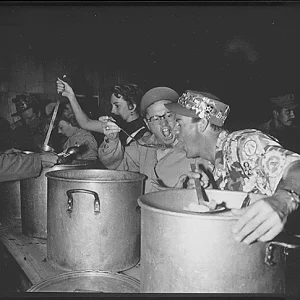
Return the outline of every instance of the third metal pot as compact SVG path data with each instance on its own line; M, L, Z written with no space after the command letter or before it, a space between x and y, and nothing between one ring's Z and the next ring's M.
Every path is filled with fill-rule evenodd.
M299 239L295 238L296 244L285 243L285 240L273 241L269 243L257 242L250 245L236 242L230 229L237 219L230 210L210 213L198 213L185 210L193 203L197 203L197 196L195 190L170 190L168 191L151 193L141 196L138 201L141 206L141 293L266 293L276 293L281 294L285 292L285 280L286 254L290 248L295 248L299 246ZM247 193L215 190L207 190L208 197L215 200L219 203L223 201L227 204L229 208L240 207Z

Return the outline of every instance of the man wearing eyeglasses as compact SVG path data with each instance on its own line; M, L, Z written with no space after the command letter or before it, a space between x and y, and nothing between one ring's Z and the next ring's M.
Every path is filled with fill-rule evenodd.
M177 138L176 115L164 106L166 104L178 101L179 96L173 89L166 87L157 87L148 91L143 97L141 101L140 110L145 122L151 133L145 133L141 139L124 148L117 137L116 133L122 130L115 124L108 123L110 128L106 132L107 139L101 145L98 152L100 159L108 169L124 170L138 172L146 175L145 193L183 185L186 178L185 173L191 171L190 164L198 162L205 164L203 158L192 159L186 158L185 152L182 144Z

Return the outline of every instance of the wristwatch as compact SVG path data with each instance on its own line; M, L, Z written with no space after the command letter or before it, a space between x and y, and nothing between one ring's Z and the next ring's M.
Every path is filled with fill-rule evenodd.
M297 204L298 206L300 203L300 197L298 193L291 189L282 189L288 192L291 197L291 200Z

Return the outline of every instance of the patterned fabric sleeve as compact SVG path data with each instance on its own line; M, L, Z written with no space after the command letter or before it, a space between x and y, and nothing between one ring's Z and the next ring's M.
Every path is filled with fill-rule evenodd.
M292 162L300 159L300 155L284 149L274 140L259 131L251 131L238 135L237 138L238 143L237 150L239 161L244 173L244 181L243 190L247 192L250 191L259 192L263 194L270 195L274 193L286 167Z
M300 155L282 148L280 144L275 140L259 131L251 129L234 132L230 134L223 134L216 151L215 178L220 189L233 190L248 192L260 193L271 196L274 193L286 167L292 162L300 159Z

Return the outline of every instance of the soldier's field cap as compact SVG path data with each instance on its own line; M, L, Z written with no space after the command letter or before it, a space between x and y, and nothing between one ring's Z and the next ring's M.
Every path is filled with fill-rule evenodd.
M173 102L177 102L179 96L176 91L168 87L156 87L151 89L145 93L141 100L140 109L141 115L145 115L147 108L152 104L158 101L163 100L168 100Z
M230 110L228 105L220 101L218 97L209 93L187 90L179 98L177 103L164 104L167 108L177 114L190 117L197 118L204 118L208 119L210 123L222 127L228 115Z
M38 102L36 97L32 95L29 95L21 94L19 95L18 95L14 98L12 100L16 107L16 113L15 113L11 115L12 117L17 116L18 116L23 112L31 108L36 107L38 106Z
M277 108L275 107L281 108L292 109L297 107L298 105L298 104L295 100L294 94L287 94L283 96L274 97L270 99L270 100L272 107Z

